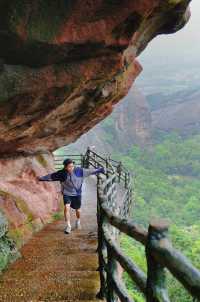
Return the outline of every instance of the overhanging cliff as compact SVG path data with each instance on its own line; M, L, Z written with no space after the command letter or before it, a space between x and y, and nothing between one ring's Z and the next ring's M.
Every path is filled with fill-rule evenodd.
M59 147L71 143L101 120L111 113L113 105L125 95L142 68L135 58L156 35L164 33L168 34L179 30L189 19L188 0L126 0L122 1L100 0L94 1L78 0L40 1L11 0L9 1L1 1L0 6L0 59L0 156L7 156L17 153L33 153L47 150L52 151Z

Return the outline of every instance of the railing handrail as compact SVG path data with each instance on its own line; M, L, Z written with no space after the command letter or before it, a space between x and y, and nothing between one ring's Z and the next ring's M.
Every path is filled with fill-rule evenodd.
M170 272L186 289L194 299L200 299L200 271L194 267L184 255L173 247L167 236L168 228L169 226L165 219L158 222L152 222L149 226L148 232L130 219L126 219L118 215L114 214L107 204L107 197L105 194L105 188L106 184L103 179L102 182L98 187L98 192L99 202L101 209L101 214L103 218L102 229L102 240L106 242L107 247L112 251L112 256L124 269L129 275L134 282L147 298L147 302L170 302L168 295L165 282L165 268L167 268ZM111 225L123 233L131 237L145 246L146 257L147 261L147 276L145 276L144 272L127 257L117 245L114 239L108 234L107 225ZM121 297L121 301L132 301L131 298L126 296ZM111 301L118 301L114 299ZM115 292L117 291L113 288Z
M109 157L103 157L103 155L101 155L92 150L88 147L84 157L88 162L86 165L86 166L90 164L94 167L96 163L97 164L100 166L104 166L104 167L108 173L107 172L107 176L114 174L116 174L118 178L118 182L122 182L120 181L122 180L125 186L131 181L131 176L128 170L123 166L121 162L117 162L117 161L114 162L119 164L114 166L111 161L114 161Z
M104 298L109 302L117 302L119 297L121 302L134 302L129 296L122 282L118 277L117 268L117 262L127 272L132 280L146 297L148 302L170 302L167 291L166 283L165 268L176 278L197 301L200 301L200 271L194 267L186 257L173 247L167 236L169 225L164 219L157 222L151 222L147 231L129 218L132 201L132 188L133 182L132 174L119 162L109 157L106 158L92 150L88 148L85 154L72 154L67 156L75 158L80 158L81 166L88 168L90 165L94 167L103 166L106 170L106 178L98 174L97 191L97 206L98 240L99 270L100 275L101 287L97 298ZM145 247L145 251L147 263L147 275L128 257L122 251L118 243L118 239L120 232L127 235L140 243ZM122 199L123 202L120 214L115 212L112 208L116 208L116 183L117 181L123 184L125 190ZM113 229L119 231L114 233ZM61 161L61 158L54 161Z

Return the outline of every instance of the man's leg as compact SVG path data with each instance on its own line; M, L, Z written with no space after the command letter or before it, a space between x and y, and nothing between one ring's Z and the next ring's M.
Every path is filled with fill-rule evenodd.
M71 231L70 216L70 207L71 201L69 197L70 196L64 195L63 194L64 206L64 218L66 222L66 224L65 233L69 234Z
M64 207L64 216L66 223L66 224L70 226L71 225L70 222L70 204L65 204Z
M80 209L76 209L76 217L79 221L81 217L81 209L79 208Z
M76 219L77 217L76 222L76 227L77 229L81 229L80 216L81 218L81 209L79 208L80 209L76 209Z
M76 228L81 229L80 219L81 217L81 196L77 196L76 199L76 219L77 217L76 224Z
M68 203L69 204L65 204L64 209L64 215L66 223L66 227L64 232L67 234L69 234L71 231L70 216L70 204Z

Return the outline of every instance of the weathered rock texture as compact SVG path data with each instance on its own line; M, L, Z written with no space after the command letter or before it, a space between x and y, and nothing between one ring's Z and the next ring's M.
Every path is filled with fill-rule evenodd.
M35 175L43 175L53 171L53 160L51 154L38 155L34 156L23 157L21 156L16 158L0 160L0 244L0 271L4 268L7 262L13 260L13 256L17 255L15 245L19 248L32 236L32 234L40 229L48 222L52 221L54 213L60 211L60 187L58 182L37 182Z
M0 5L0 56L1 60L0 73L0 155L11 155L15 153L33 153L46 150L52 151L75 140L81 135L111 113L113 104L117 102L125 95L142 68L135 58L156 35L164 33L168 34L179 30L186 22L189 16L188 4L190 0L140 0L136 1L86 0L33 1L17 0L8 1L4 0Z

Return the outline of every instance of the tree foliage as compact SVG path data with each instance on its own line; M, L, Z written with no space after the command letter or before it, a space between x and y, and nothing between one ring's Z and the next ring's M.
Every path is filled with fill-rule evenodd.
M175 247L188 257L194 265L200 269L200 192L200 134L187 139L180 138L175 132L166 137L154 146L153 150L149 151L140 149L136 144L125 154L115 154L115 158L122 161L127 168L135 172L136 176L135 184L136 198L132 216L136 222L147 227L151 219L155 217L167 218L171 221L170 232L171 239ZM127 254L132 257L137 264L146 271L146 260L140 246L128 238L123 238L122 242L122 246ZM168 284L171 301L178 302L178 301L187 302L193 301L192 299L179 283L168 273ZM139 302L144 301L143 297L132 283L125 273L125 281L128 288L135 300Z

